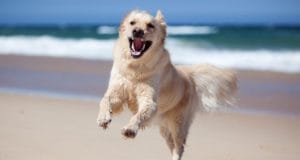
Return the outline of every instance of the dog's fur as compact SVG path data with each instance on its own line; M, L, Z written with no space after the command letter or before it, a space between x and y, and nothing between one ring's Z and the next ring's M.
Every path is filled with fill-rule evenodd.
M160 127L160 133L164 137L173 156L173 160L177 160L181 159L185 143L189 128L193 120L196 110L212 111L231 104L237 88L237 84L235 74L231 71L218 68L211 65L175 66L171 63L168 51L164 47L164 43L166 36L166 24L160 10L154 18L145 11L138 11L136 10L129 13L120 25L119 36L114 49L114 61L108 88L100 103L100 109L97 121L100 126L106 129L111 120L111 115L122 111L123 107L128 107L130 111L134 114L127 125L122 130L122 134L128 138L133 138L137 135L138 130L147 126L152 119L157 119ZM153 42L150 47L142 56L137 58L133 56L132 50L128 38L133 38L133 29L139 29L144 31L143 40L147 40Z

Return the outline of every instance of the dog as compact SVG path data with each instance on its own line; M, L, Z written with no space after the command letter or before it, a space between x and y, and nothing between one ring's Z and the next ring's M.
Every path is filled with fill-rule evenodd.
M167 26L162 13L158 10L155 18L145 11L135 10L129 13L120 24L119 31L119 37L114 48L113 55L113 63L108 88L100 102L100 109L97 122L100 127L106 129L111 121L113 115L120 113L126 106L133 114L133 115L126 126L120 132L127 138L134 138L137 134L139 130L144 128L150 124L155 118L158 123L161 134L165 140L171 152L173 160L180 160L184 151L188 131L194 118L196 111L213 111L232 105L237 88L237 79L234 71L218 68L211 65L205 65L176 66L171 63L169 54L164 45L167 34L166 30Z

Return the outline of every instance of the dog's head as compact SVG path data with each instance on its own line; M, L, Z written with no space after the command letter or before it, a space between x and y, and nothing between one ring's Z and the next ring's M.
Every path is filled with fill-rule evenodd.
M162 48L164 44L164 40L166 35L166 25L162 14L159 10L155 17L151 16L148 12L142 11L134 10L127 15L124 20L121 24L119 33L121 38L127 42L128 42L128 48L132 57L135 59L139 59L140 58L145 54L159 48Z

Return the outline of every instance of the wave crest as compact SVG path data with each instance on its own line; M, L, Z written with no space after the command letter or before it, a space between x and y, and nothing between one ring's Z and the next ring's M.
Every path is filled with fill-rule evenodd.
M168 35L199 35L214 34L218 32L217 28L216 27L204 26L169 26L168 25L167 30ZM117 27L113 26L101 26L97 28L97 33L101 35L102 34L117 34L118 32L118 31Z
M167 42L166 47L170 52L172 60L176 63L185 64L193 64L208 63L220 66L242 69L265 70L300 73L300 50L288 51L290 50L242 50L220 49L207 49L199 47L200 46L187 45L183 42L177 39L169 38ZM112 52L115 41L114 39L110 40L103 40L90 38L78 39L70 39L47 36L0 36L0 54L10 54L33 55L43 56L66 57L94 59L112 59Z
M118 33L117 28L118 27L110 26L101 26L97 28L97 33L100 34L117 34Z
M167 30L168 34L171 35L200 35L209 34L213 34L217 33L217 28L213 27L205 26L169 26Z
M79 39L75 39L59 38L48 36L0 36L0 54L10 54L33 55L47 56L64 57L87 58L91 59L94 58L111 59L112 57L111 53L112 51L114 40L100 40L89 38Z

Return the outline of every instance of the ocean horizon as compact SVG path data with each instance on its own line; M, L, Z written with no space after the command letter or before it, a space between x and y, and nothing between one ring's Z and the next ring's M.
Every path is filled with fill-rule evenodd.
M229 26L214 26L192 25L172 25L168 27L168 37L166 41L166 47L170 53L172 61L178 64L196 64L207 63L229 68L253 70L272 71L291 73L300 73L300 26L249 26L245 25ZM118 36L118 25L86 25L82 26L70 25L60 25L56 26L0 26L0 54L8 54L34 56L45 56L69 58L112 60L112 50L115 42Z

